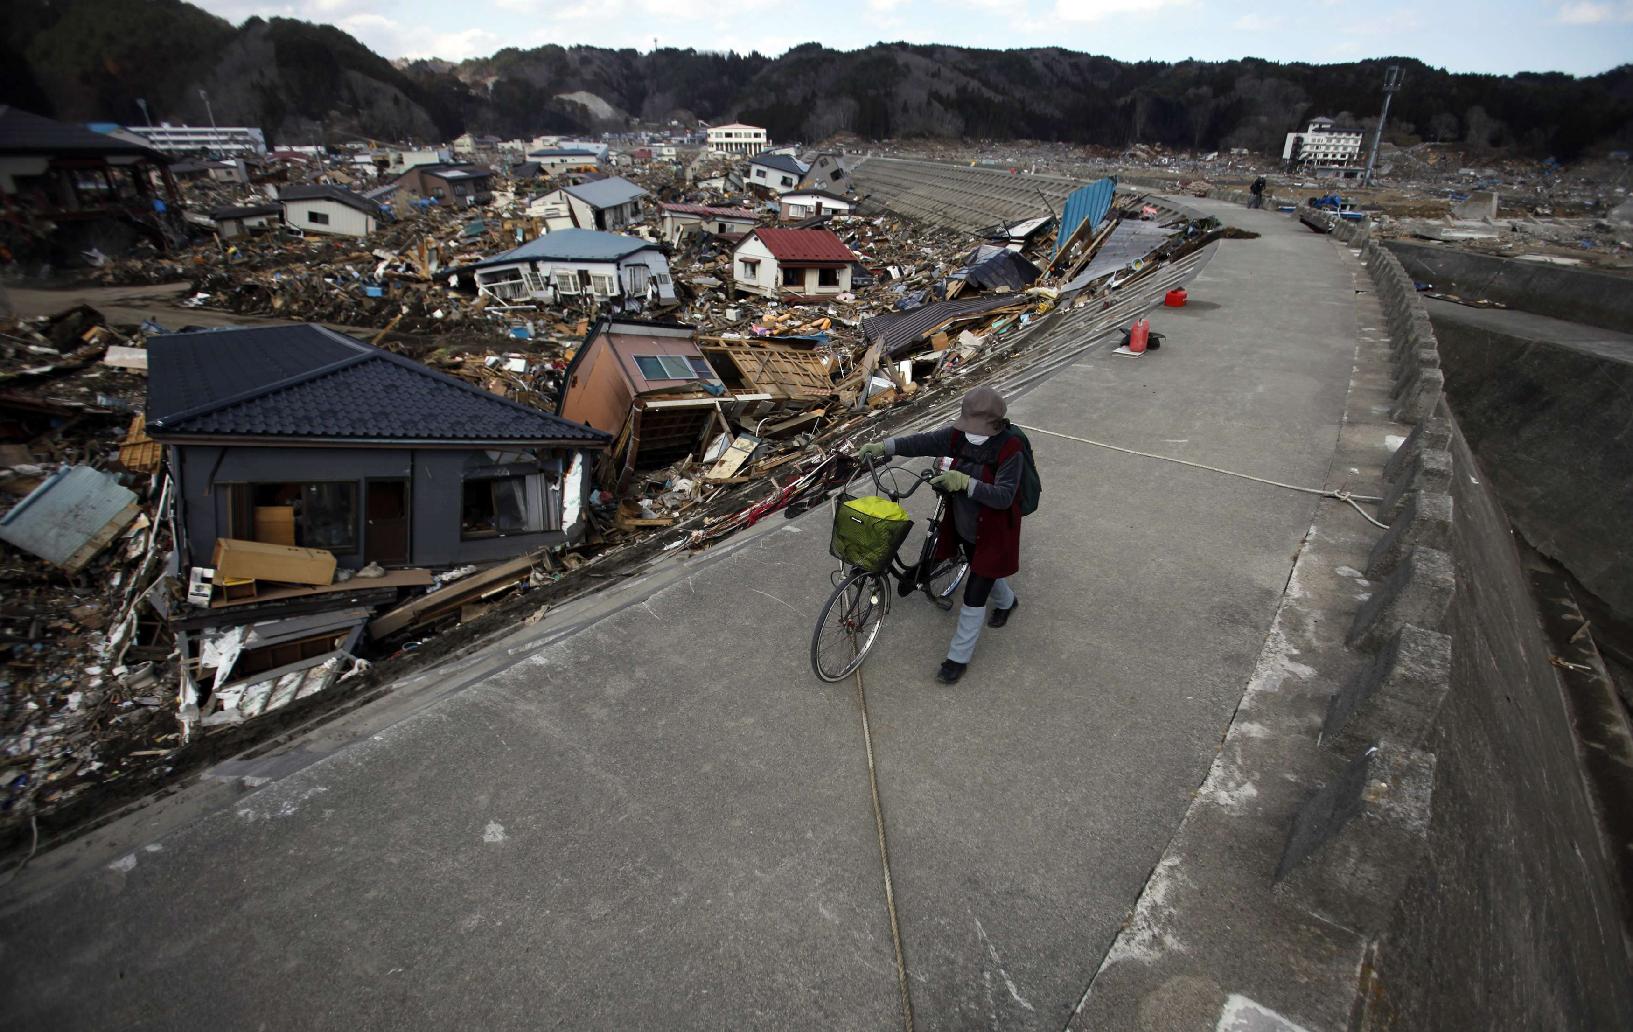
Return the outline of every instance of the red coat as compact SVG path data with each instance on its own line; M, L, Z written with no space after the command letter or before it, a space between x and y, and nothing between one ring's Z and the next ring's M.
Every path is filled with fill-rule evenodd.
M1009 508L1001 510L981 505L977 520L977 537L971 561L971 570L975 575L996 579L1008 577L1019 570L1019 544L1022 519L1019 508L1021 493L1017 490ZM959 539L954 523L952 509L949 504L943 516L936 554L937 559L952 558L957 548ZM1021 439L1013 436L1001 447L996 463L980 466L979 479L986 483L992 483L997 469L1023 449ZM945 455L956 459L958 446L962 441L962 435L955 431L949 435L950 444Z

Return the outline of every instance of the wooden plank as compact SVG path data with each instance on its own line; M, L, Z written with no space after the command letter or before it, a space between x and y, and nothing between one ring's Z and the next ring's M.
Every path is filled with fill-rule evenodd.
M430 593L418 597L384 614L369 623L368 634L373 640L385 637L408 626L422 616L437 610L453 607L492 588L527 576L544 550L540 550L483 571L477 572Z
M230 601L220 600L211 602L211 609L221 609L253 603L261 604L285 600L317 598L326 595L430 585L433 579L430 570L418 568L391 570L379 578L353 578L323 586L305 587L278 587L262 589L255 598Z

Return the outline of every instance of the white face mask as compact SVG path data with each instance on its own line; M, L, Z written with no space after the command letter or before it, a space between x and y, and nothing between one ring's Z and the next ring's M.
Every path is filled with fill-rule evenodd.
M964 436L966 441L970 444L976 446L980 446L990 439L990 435L979 435L966 433Z

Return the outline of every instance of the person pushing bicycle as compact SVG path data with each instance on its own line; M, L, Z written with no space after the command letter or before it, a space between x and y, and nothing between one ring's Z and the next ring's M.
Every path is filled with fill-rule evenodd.
M931 485L950 496L934 559L949 559L960 548L969 559L970 568L957 625L948 653L936 674L937 681L948 685L960 680L971 659L984 622L996 628L1006 625L1019 603L1007 579L1019 570L1019 544L1022 519L1019 490L1026 460L1024 437L1010 428L1005 401L995 389L980 385L963 396L959 417L948 428L862 445L857 458L866 461L882 457L950 457L953 467L930 480ZM920 570L910 569L897 588L904 597L919 587ZM989 619L985 614L989 599L995 606Z

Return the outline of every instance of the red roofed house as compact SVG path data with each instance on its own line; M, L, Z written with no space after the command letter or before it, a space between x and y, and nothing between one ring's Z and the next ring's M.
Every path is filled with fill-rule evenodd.
M756 228L749 233L737 244L733 254L733 277L738 291L776 298L819 300L849 291L851 287L851 264L857 258L834 233L826 229Z

